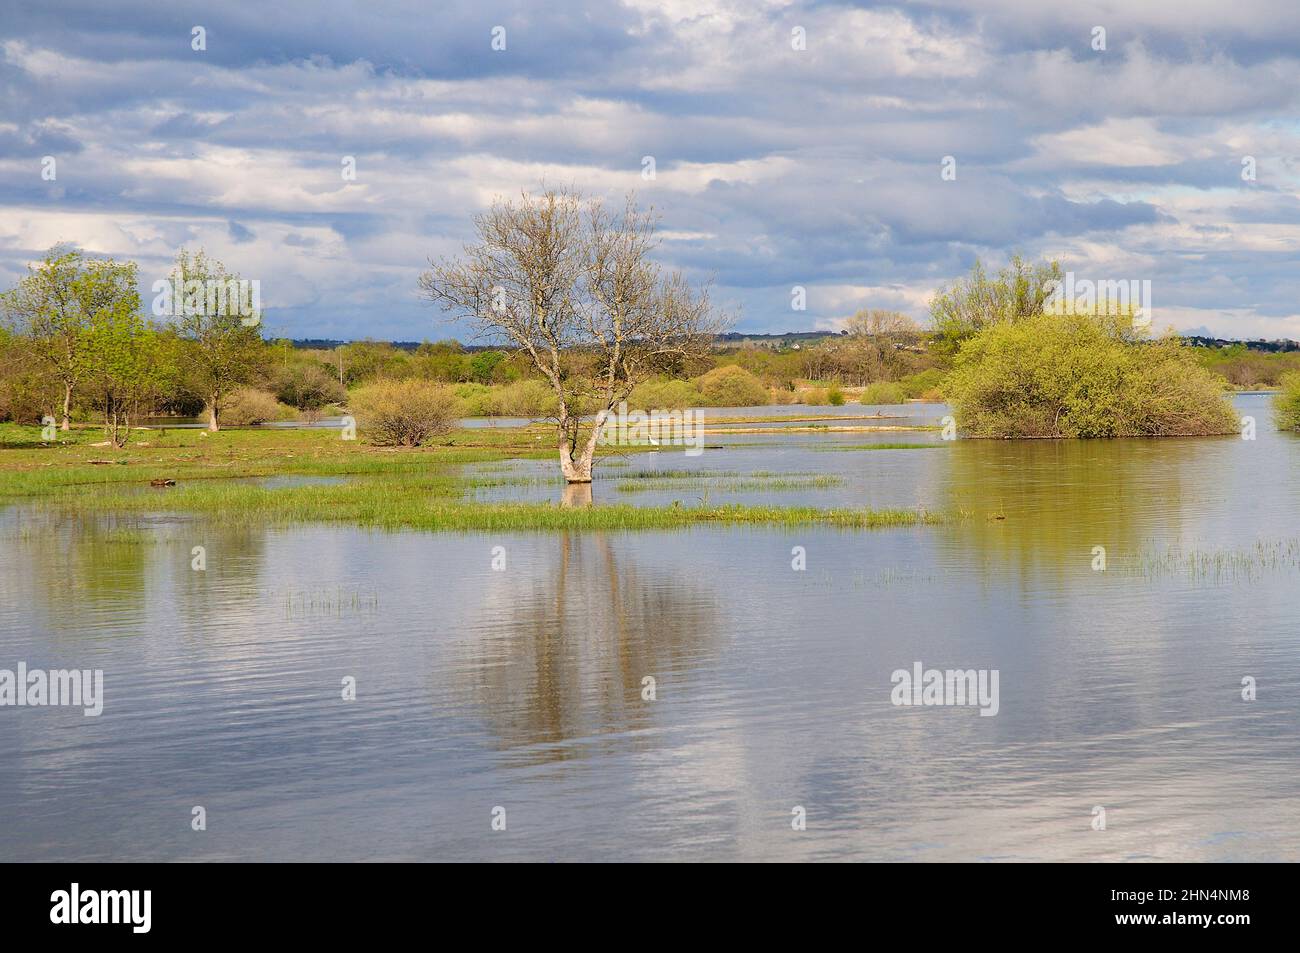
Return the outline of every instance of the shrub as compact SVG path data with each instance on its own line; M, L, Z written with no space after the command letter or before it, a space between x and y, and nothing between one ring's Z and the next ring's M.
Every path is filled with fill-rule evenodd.
M449 432L462 412L462 404L452 387L417 379L397 380L380 380L355 390L350 396L350 407L360 426L374 443L383 446L418 446L431 437Z
M930 368L901 379L898 383L901 388L903 399L915 399L936 400L942 398L940 389L944 373L937 368Z
M656 379L642 382L632 392L628 399L629 408L647 411L657 409L673 409L704 406L707 402L705 397L692 381L674 379Z
M229 394L222 403L219 414L219 423L223 425L244 426L259 424L293 415L292 411L277 401L274 394L251 387L240 387ZM203 413L207 417L210 408L205 406Z
M463 383L454 386L453 390L454 396L461 402L461 415L474 417L495 415L494 396L491 388L485 385L477 383Z
M1300 372L1292 372L1283 375L1280 380L1281 391L1273 398L1273 402L1276 426L1283 430L1300 430Z
M57 402L37 374L30 371L6 376L0 376L0 421L11 421L28 424L36 424L47 414L57 417L56 408Z
M317 410L329 404L346 401L346 390L332 374L320 365L300 361L286 366L281 366L273 372L273 387L278 400L300 410Z
M489 402L493 413L506 416L555 416L558 412L558 399L550 385L543 381L535 379L524 379L495 389Z
M1191 350L1174 337L1143 344L1129 338L1118 320L1080 315L1043 315L989 325L962 343L945 387L963 434L984 437L1059 437L1185 436L1236 432L1238 418L1224 396L1222 380L1199 366Z
M767 387L755 376L737 365L725 365L716 368L695 379L696 386L703 397L706 406L723 407L737 407L766 405L770 403L770 394Z
M869 384L865 387L860 398L860 403L870 405L881 405L902 403L906 399L903 387L900 383L883 381L877 381Z
M841 406L845 404L845 397L843 392L838 385L832 385L827 392L827 400L830 405L837 406Z

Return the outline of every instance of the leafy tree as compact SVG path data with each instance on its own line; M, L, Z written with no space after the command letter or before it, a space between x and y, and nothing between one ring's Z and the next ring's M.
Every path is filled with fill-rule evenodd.
M229 286L240 279L237 274L229 272L222 263L210 258L201 250L192 255L183 249L177 257L172 276L183 291L182 300L175 301L175 326L181 337L190 342L191 377L194 387L206 400L209 413L209 431L218 431L221 410L227 398L234 389L249 382L265 359L265 346L257 330L261 314L246 314L227 298L224 306L214 306L214 296L207 292L207 288Z
M345 381L348 386L384 378L400 379L409 376L411 364L407 355L389 343L367 340L353 342L338 348L338 358L342 361Z
M141 404L151 395L166 372L160 360L161 350L158 335L143 319L138 309L119 313L102 312L96 315L89 330L90 350L93 360L86 382L86 389L103 416L105 433L114 447L123 448L129 438L131 418L138 417Z
M995 276L991 278L978 260L969 275L937 291L930 304L935 337L932 347L947 357L955 354L961 342L990 324L1016 321L1043 313L1045 302L1050 293L1049 282L1063 280L1058 261L1030 263L1017 256Z
M111 320L139 310L136 265L107 259L89 259L80 251L56 245L13 289L1 296L4 313L30 340L32 354L62 390L62 430L69 430L73 395L91 367L91 328L96 321Z
M472 358L470 362L472 377L474 381L485 384L489 384L493 382L495 372L500 364L505 360L506 356L503 352L495 350L477 352Z

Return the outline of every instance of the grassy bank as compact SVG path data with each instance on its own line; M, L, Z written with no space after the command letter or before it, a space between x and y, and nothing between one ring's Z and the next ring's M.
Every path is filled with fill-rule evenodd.
M903 510L820 509L802 506L635 506L624 503L568 507L553 503L479 502L466 497L476 487L513 482L509 476L461 475L462 465L551 458L554 453L542 428L460 429L429 447L397 451L340 439L337 430L232 430L210 435L194 430L142 431L123 451L96 446L99 431L73 431L54 445L41 444L38 428L0 426L0 503L28 502L51 510L135 514L167 512L218 518L224 523L275 525L309 522L339 522L379 528L464 531L677 529L700 525L829 526L859 529L938 523L936 514ZM828 478L763 474L737 480L738 485L765 489L814 488L834 483ZM345 478L334 482L265 487L259 477ZM676 475L656 473L644 480L647 489L659 482L676 485ZM644 474L627 474L616 489L639 485ZM175 486L152 487L154 480L175 480Z

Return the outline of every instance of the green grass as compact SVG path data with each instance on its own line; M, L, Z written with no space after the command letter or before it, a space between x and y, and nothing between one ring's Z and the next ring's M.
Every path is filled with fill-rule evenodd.
M199 430L139 431L126 449L89 447L100 436L96 430L74 430L64 444L41 445L38 428L0 426L0 502L24 502L53 513L153 514L182 513L218 518L225 524L260 525L331 522L381 528L465 531L674 529L700 525L831 526L860 529L936 523L938 515L915 511L753 506L635 506L621 503L569 508L555 503L481 502L466 498L474 489L488 486L560 483L543 476L500 473L500 468L517 459L550 459L556 451L538 428L465 429L420 449L391 451L341 439L335 430L232 430L206 436ZM689 481L733 480L738 488L778 489L834 485L838 477L762 472L746 477L645 470L618 473L619 486L694 485ZM347 476L343 482L268 488L251 478L282 475ZM485 465L498 473L460 473L465 464ZM176 479L175 487L152 488L150 479Z
M479 503L461 498L461 482L453 477L428 477L417 480L365 479L342 485L267 489L251 484L197 484L142 493L109 492L91 495L65 491L42 501L48 508L136 513L181 512L217 516L226 524L280 525L307 522L338 522L388 529L457 530L461 531L674 529L704 524L742 524L793 527L824 525L851 528L875 528L938 523L938 516L920 511L896 510L830 510L808 507L716 506L683 507L678 505L647 507L619 504L572 508L550 503Z
M633 493L667 489L703 489L721 491L779 491L829 488L843 483L842 477L832 475L793 473L783 474L766 471L757 471L746 476L720 471L693 472L683 471L652 471L639 474L632 474L617 483L616 490L621 493Z
M946 446L946 443L914 443L892 442L881 442L877 443L844 445L834 445L812 448L817 452L832 452L884 450L931 449Z

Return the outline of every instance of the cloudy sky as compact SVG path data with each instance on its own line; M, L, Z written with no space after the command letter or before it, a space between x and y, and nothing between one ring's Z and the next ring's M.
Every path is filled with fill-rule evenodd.
M1235 337L1300 337L1300 5L1293 0L969 0L882 4L699 0L403 2L336 0L229 3L4 0L0 18L0 286L7 287L55 241L139 262L145 292L182 246L203 248L260 283L269 331L296 337L435 339L457 333L416 296L416 277L429 258L454 254L469 235L470 217L497 196L551 181L614 197L632 189L662 214L661 260L715 286L715 298L739 311L741 331L831 329L860 306L893 307L924 318L931 291L981 259L998 265L1012 254L1057 257L1080 277L1152 280L1156 324ZM792 309L792 286L807 288L807 310ZM344 156L355 157L356 179L343 179ZM194 27L203 26L206 49L194 50ZM494 28L504 27L504 50L493 49ZM955 178L942 176L944 156L955 160Z

